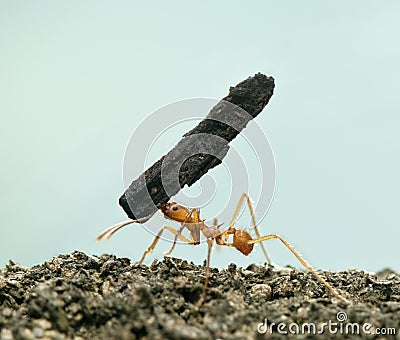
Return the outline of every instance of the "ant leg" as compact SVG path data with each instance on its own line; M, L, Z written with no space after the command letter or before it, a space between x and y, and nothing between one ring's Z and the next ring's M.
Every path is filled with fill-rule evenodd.
M207 259L207 263L205 280L204 282L202 294L195 306L195 310L198 311L205 299L209 281L210 273L210 261L211 249L213 244L213 240L211 239L207 239L208 246Z
M149 247L144 253L140 261L139 260L139 265L142 264L143 261L147 255L147 254L152 252L159 240L164 230L167 230L180 237L184 242L188 243L192 242L182 235L178 234L178 231L177 231L171 227L167 226L164 226L158 233L155 238L151 245Z
M181 226L176 233L175 236L173 243L173 244L170 249L166 252L165 251L164 256L171 254L175 247L178 237L181 237L181 234L183 230L186 226L186 222L190 217L196 209L191 209L190 214L189 212L185 219L184 221L183 221ZM186 243L193 243L190 241Z
M175 247L178 237L183 237L185 236L181 235L182 232L185 227L185 225L182 225L175 233L175 235L173 243L170 249L162 254L165 256L167 256L171 254ZM187 243L191 243L192 242L187 239Z
M264 236L257 239L249 240L245 242L226 244L224 245L234 247L239 246L245 244L253 244L265 241L271 239L278 239L288 248L301 264L313 274L333 295L344 303L349 304L349 301L347 300L336 291L321 275L317 273L315 269L303 259L297 251L284 239L278 235L274 234Z
M256 234L259 239L261 236L257 227L254 211L252 205L250 198L247 193L243 193L243 197L244 195L246 198L247 203L252 219L253 226ZM265 248L263 243L260 243L261 247L265 257L266 257L267 261L267 262L270 266L272 263L271 259L268 254Z
M229 226L229 228L232 228L235 224L239 214L240 210L241 207L245 198L246 198L247 205L251 215L253 227L255 231L257 237L260 238L261 236L257 227L254 211L251 202L249 195L245 192L241 195L241 196L239 200L235 211ZM272 265L272 262L263 244L261 243L260 245L262 249L264 255L269 265ZM228 235L225 235L225 241L227 241L227 239Z

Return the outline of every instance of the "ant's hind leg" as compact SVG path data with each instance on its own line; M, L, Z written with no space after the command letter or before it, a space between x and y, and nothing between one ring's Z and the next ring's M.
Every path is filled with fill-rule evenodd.
M334 289L321 275L317 273L315 269L303 259L297 251L284 239L278 235L274 234L269 235L265 236L255 239L246 241L245 244L253 244L265 241L271 239L279 239L290 251L304 267L310 271L333 295L344 303L349 304L349 302ZM234 243L226 244L226 246L235 247L243 245L243 242L239 242L241 243Z
M241 195L241 196L239 200L235 211L231 221L229 227L230 228L234 226L238 217L239 213L243 203L244 199L246 199L247 205L251 215L253 227L255 231L257 237L260 238L261 236L257 227L254 211L251 202L249 195L245 192ZM270 257L263 244L261 243L260 245L262 249L264 255L269 265L273 265L273 264ZM226 234L225 241L227 241L227 235Z
M149 247L144 253L140 261L139 260L139 265L142 264L142 263L147 255L148 254L152 252L159 240L164 230L167 230L176 235L180 238L185 242L189 243L192 242L182 235L177 231L171 227L167 226L164 226L158 233L155 238L151 245Z

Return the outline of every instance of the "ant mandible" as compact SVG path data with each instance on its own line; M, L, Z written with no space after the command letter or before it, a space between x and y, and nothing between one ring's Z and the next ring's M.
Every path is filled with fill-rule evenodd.
M349 302L337 292L312 266L308 264L292 246L287 241L277 234L273 234L261 236L258 230L250 198L247 193L243 193L237 205L237 207L227 230L221 232L219 228L222 224L218 225L207 226L204 221L200 217L200 210L194 208L190 209L175 202L170 202L158 205L158 209L163 213L164 217L180 223L181 227L177 230L169 226L165 226L160 229L153 242L144 253L138 265L142 264L146 256L153 251L165 229L174 234L174 240L170 249L164 253L164 256L171 254L175 247L178 238L187 243L192 245L196 245L200 244L200 232L205 236L208 245L206 275L202 294L199 300L196 304L197 311L205 300L210 274L210 255L214 240L217 245L231 247L235 248L246 256L252 252L255 243L261 242L272 239L278 239L284 244L303 266L307 269L338 299L347 304ZM253 239L247 230L234 228L238 216L245 199L252 218L252 222L257 238ZM141 221L131 219L114 225L105 230L97 237L96 242L100 241L103 237L107 240L117 231L127 225ZM272 263L267 253L263 244L261 243L262 250L269 264ZM184 228L189 229L191 240L182 235ZM233 235L233 243L228 243L229 235Z

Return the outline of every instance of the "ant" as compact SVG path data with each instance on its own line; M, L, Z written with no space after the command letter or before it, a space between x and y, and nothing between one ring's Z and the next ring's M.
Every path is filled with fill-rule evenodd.
M278 235L274 234L265 236L261 236L258 230L255 219L253 208L249 197L247 193L243 193L237 205L237 207L227 230L222 231L218 228L223 224L207 226L202 218L200 218L200 210L194 208L190 209L175 202L170 202L158 205L158 209L162 212L165 218L179 222L182 226L177 230L169 226L165 226L160 229L153 242L144 253L139 263L140 266L147 255L152 252L165 229L175 235L173 243L170 249L164 253L164 256L171 254L175 247L178 238L187 243L192 245L196 245L200 244L200 232L205 236L208 246L206 274L202 294L195 307L197 311L201 306L205 299L210 275L210 255L214 240L217 245L231 247L235 248L246 256L252 252L255 243L261 242L272 239L278 239L284 244L303 266L311 272L333 295L344 303L350 303L343 297L319 274L300 255L287 241ZM247 230L234 228L238 216L244 201L245 199L252 218L252 222L257 238L253 239ZM104 237L106 241L117 231L127 225L141 221L131 219L114 225L105 230L97 237L96 242L100 241ZM272 263L264 247L263 243L261 243L262 250L267 259L268 265ZM191 240L182 235L184 228L189 229ZM233 235L233 243L228 242L230 235Z

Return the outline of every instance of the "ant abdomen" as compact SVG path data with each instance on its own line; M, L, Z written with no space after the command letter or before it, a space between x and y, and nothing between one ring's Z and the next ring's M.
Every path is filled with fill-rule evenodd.
M255 244L247 244L246 242L252 239L251 235L246 231L242 229L237 229L239 230L236 230L233 236L233 243L235 244L239 243L234 247L241 252L243 254L247 256L248 254L252 252L254 245Z

